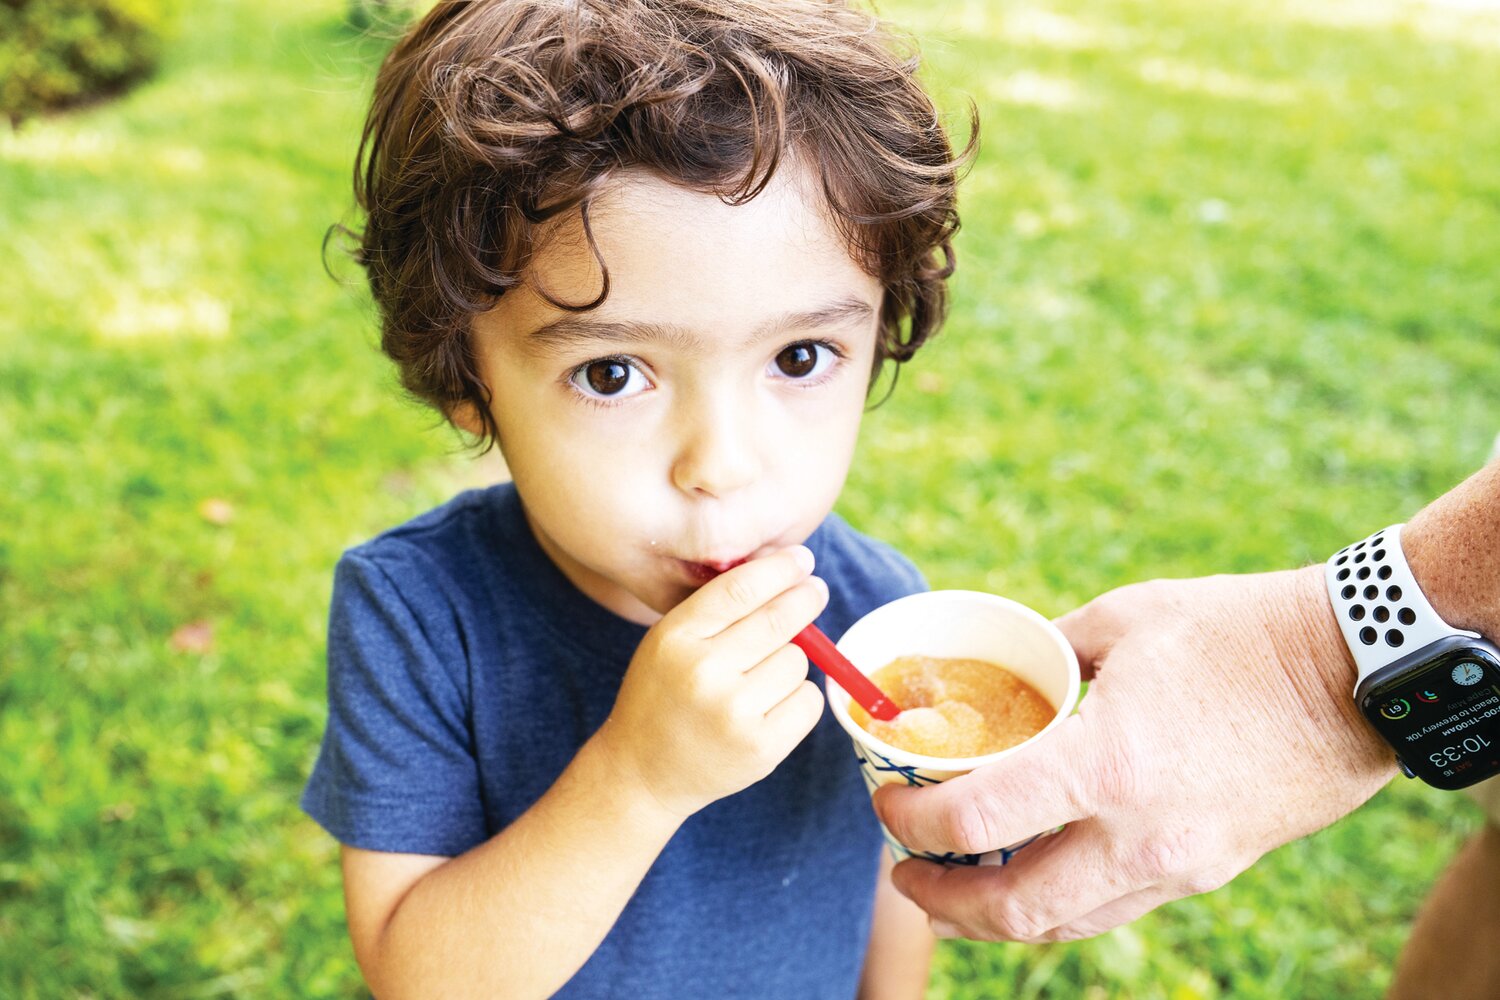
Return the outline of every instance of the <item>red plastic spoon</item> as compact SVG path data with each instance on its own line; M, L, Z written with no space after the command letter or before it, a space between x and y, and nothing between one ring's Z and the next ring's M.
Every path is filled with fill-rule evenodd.
M838 684L876 720L891 722L902 710L840 652L826 634L814 624L810 624L793 638L792 642L804 651L810 659Z

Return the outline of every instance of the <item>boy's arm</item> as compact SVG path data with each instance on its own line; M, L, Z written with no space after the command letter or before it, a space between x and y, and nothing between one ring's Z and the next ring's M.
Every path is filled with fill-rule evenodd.
M452 859L344 848L343 862L347 918L356 957L373 993L385 1000L411 996L544 997L561 987L593 953L682 819L657 804L650 792L616 766L599 737L586 744L553 786L531 809L486 843Z
M917 1000L925 996L936 938L930 930L927 914L896 890L889 876L894 864L888 849L882 846L870 942L861 978L858 1000Z
M592 955L665 845L684 820L707 804L759 781L793 750L816 724L824 706L821 693L807 678L807 659L789 640L821 611L828 599L826 584L811 575L812 554L795 546L732 569L700 588L652 627L632 658L610 716L548 790L528 811L487 842L455 858L346 849L344 859L348 919L357 957L371 987L383 1000L407 997L544 997L561 987Z

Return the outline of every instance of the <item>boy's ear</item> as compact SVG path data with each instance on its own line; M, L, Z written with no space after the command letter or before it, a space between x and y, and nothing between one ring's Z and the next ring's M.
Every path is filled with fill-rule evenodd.
M485 430L484 423L472 403L468 401L462 401L452 407L448 414L448 418L455 426L477 438L482 436Z

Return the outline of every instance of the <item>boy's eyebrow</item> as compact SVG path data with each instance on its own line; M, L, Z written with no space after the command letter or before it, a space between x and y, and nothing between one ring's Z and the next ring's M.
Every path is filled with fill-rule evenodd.
M700 348L703 341L692 331L680 326L647 322L597 320L584 316L568 315L542 326L526 335L528 342L557 349L580 341L654 341L685 349ZM868 321L873 315L873 308L863 300L850 296L818 308L783 314L765 322L753 332L743 346L750 347L785 330L822 327Z

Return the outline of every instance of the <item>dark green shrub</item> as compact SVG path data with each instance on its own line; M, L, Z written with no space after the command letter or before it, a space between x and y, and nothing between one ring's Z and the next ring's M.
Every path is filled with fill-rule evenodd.
M14 123L42 109L60 108L119 90L150 72L157 64L163 39L175 20L178 0L0 0L0 112Z

